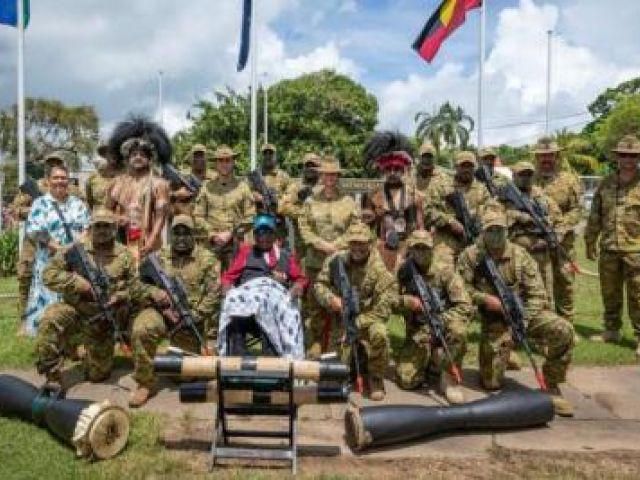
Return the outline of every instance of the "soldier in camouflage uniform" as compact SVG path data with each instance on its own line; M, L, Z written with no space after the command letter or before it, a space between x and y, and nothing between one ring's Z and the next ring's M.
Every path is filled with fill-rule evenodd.
M292 181L290 177L285 171L278 167L278 160L276 147L271 144L264 144L261 148L262 159L260 171L263 176L265 183L269 189L274 191L279 200L283 198ZM259 193L254 191L253 193L259 212L262 199Z
M559 159L559 149L556 143L547 138L543 138L538 142L533 151L536 159L537 167L534 183L542 189L545 194L555 202L559 209L561 214L555 226L560 243L571 259L575 260L576 256L575 247L576 229L582 218L583 214L582 200L583 190L579 177L572 172L560 170ZM573 323L575 312L574 296L575 292L575 273L570 269L563 268L564 261L556 255L552 255L553 275L553 295L557 313Z
M254 201L250 188L246 182L237 178L234 174L235 158L237 154L227 146L221 145L214 153L217 176L203 185L196 201L193 213L199 238L201 233L205 235L207 247L211 248L220 261L223 270L229 266L233 252L234 243L242 241L245 231L251 228L252 220L256 212Z
M27 237L25 237L17 264L18 294L18 316L23 319L28 300L30 287L32 282L33 268L36 248L32 240ZM58 165L64 165L69 159L70 152L62 151L56 151L47 155L44 160L45 168L45 176L37 181L38 188L44 194L48 192L49 188L47 180L51 167ZM30 211L34 199L26 193L18 191L12 203L11 208L17 218L21 221L26 221ZM77 186L69 184L69 194L82 199L83 197Z
M565 381L573 350L574 335L573 326L548 308L547 295L535 261L526 250L507 239L507 220L505 214L492 210L483 218L483 231L479 241L464 250L459 257L457 268L463 278L474 305L478 308L481 321L480 351L479 356L481 383L486 390L501 389L510 350L514 347L510 328L505 322L501 302L493 286L483 272L481 263L485 255L490 255L494 260L500 273L508 287L520 298L524 308L524 318L530 343L546 359L542 368L557 415L573 416L573 407L562 395L559 385Z
M517 210L508 201L506 204L509 227L509 239L524 248L529 252L536 262L549 297L549 308L555 311L553 289L553 269L551 261L551 252L544 236L535 226L531 217L528 213ZM549 222L554 229L561 215L559 209L553 200L546 195L541 188L533 185L533 179L535 168L530 162L522 161L512 167L515 186L528 198L542 207L546 211Z
M468 209L474 220L478 221L482 217L485 206L491 198L485 186L473 177L477 165L475 155L469 151L461 151L455 157L456 172L452 182L438 186L432 208L425 211L425 225L427 229L435 227L435 245L439 247L443 255L447 255L455 260L465 246L464 237L464 230L461 223L456 217L450 198L454 191L461 191L463 195Z
M628 135L623 137L613 151L616 155L617 163L617 171L604 178L600 184L594 197L585 232L586 256L593 261L598 257L598 244L600 252L598 260L602 298L604 306L604 322L605 330L602 335L594 338L607 342L617 342L621 339L623 290L625 286L628 306L628 313L638 344L635 355L640 359L640 174L638 163L640 156L640 141L636 136Z
M496 164L498 160L498 155L495 149L489 147L481 148L478 154L480 165L484 165L488 169L491 176L490 179L493 185L498 188L502 187L505 183L509 181L509 178L496 170ZM477 177L477 171L476 173L476 179Z
M415 230L408 239L408 261L414 262L425 283L437 291L444 305L444 311L439 314L444 325L447 344L453 361L460 366L466 350L466 323L473 315L473 307L463 281L457 272L454 265L434 259L433 240L430 234L423 230ZM413 289L409 270L406 263L399 267L398 282L400 294L398 303L405 322L405 344L401 347L396 363L396 373L398 385L406 390L420 387L425 380L425 375L432 352L433 338L428 324L419 318L425 312L417 292ZM440 365L440 391L450 403L456 404L465 402L463 391L449 372L452 367L444 356Z
M423 207L426 214L434 206L437 190L451 184L452 180L452 176L442 168L435 164L436 152L435 148L430 143L426 142L421 145L419 152L419 157L415 172L415 188L422 194L423 200Z
M306 275L310 282L314 282L326 258L347 246L343 236L348 228L357 218L355 201L348 195L340 191L338 184L341 170L337 160L332 157L324 157L318 170L320 177L320 189L303 203L303 212L298 221L300 232L305 248L304 266ZM329 347L330 319L318 304L314 295L308 290L304 306L306 331L307 357L315 359Z
M386 268L374 246L370 230L364 223L353 223L344 236L349 245L348 252L339 252L326 259L315 283L314 292L320 305L337 315L342 312L343 301L331 279L332 262L338 255L343 256L351 287L358 291L359 313L355 320L358 330L358 341L364 346L366 361L364 370L368 373L370 399L376 401L384 399L385 393L383 381L388 362L390 345L386 325L396 299L396 281ZM343 348L343 361L350 359L350 348Z
M87 203L91 211L105 206L107 201L107 196L112 184L119 176L125 172L123 165L118 161L118 157L110 153L107 144L101 144L97 149L98 155L104 160L97 166L97 170L90 175L87 180L85 186L85 194Z
M178 215L172 221L170 246L160 251L160 260L167 275L181 279L187 292L189 305L196 320L196 326L201 332L217 331L217 316L221 298L220 275L220 264L214 256L204 248L196 245L194 234L194 224L192 218L186 215ZM162 316L154 310L147 310L138 316L133 323L131 336L135 368L134 377L140 386L129 403L133 406L141 406L152 395L155 382L153 371L153 360L159 343L167 336L167 332L179 321L179 317L168 302L162 298L166 292L154 286L145 285L148 300L161 299L156 305L162 312ZM201 353L196 336L188 329L181 329L170 339L171 343L191 352Z
M109 378L113 363L114 335L112 327L104 318L96 319L100 312L92 293L91 286L88 281L73 271L67 261L66 249L58 252L44 270L43 279L47 288L63 294L63 302L51 305L43 313L36 343L37 369L52 382L60 382L65 350L69 339L80 334L84 336L86 353L85 360L85 374L88 380L96 383ZM106 271L110 282L110 302L113 306L115 317L122 322L122 327L126 328L127 319L137 310L144 295L142 287L138 280L134 259L127 248L115 241L115 220L111 212L99 208L93 215L90 235L81 241L92 260Z
M181 174L185 177L193 177L203 184L206 181L215 178L215 174L207 170L207 148L201 144L194 144L184 160L188 167L181 170ZM196 196L190 192L187 188L182 185L171 185L170 195L172 216L183 214L192 215L194 208Z

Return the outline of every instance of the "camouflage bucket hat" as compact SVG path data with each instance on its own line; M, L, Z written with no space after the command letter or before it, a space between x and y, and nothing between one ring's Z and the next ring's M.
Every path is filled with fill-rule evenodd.
M425 230L414 230L407 240L407 245L409 249L415 246L422 245L428 248L433 248L434 244L433 239L430 233Z
M640 141L636 136L632 135L625 135L618 143L616 147L612 149L612 152L621 153L640 154Z
M321 164L321 157L314 153L306 153L302 158L300 163L303 165L308 163L312 163L318 166L322 165Z
M539 140L534 147L532 151L535 154L556 153L561 151L561 149L556 142L549 138L545 137Z
M457 153L455 157L455 165L457 166L466 163L471 163L475 165L477 165L476 157L474 153L470 151L462 151L458 153Z
M514 174L518 174L525 171L530 171L534 172L535 171L535 167L534 166L531 162L525 161L520 161L511 167L512 171Z
M262 154L263 153L267 151L271 151L275 153L277 150L275 146L275 145L269 143L262 145L261 150Z
M372 236L370 228L366 224L358 222L351 225L348 229L345 236L347 242L369 242L372 240Z
M480 148L478 155L479 158L493 157L493 158L497 157L497 153L496 153L495 149L494 149L490 147Z
M419 149L419 155L421 156L426 154L430 154L434 156L436 155L436 151L434 146L431 143L427 142L423 142Z
M205 145L201 144L194 144L190 150L190 154L192 155L196 153L202 153L206 154L207 153L207 149Z
M318 172L323 173L334 173L339 174L343 171L340 167L339 161L334 157L328 156L324 157L320 163L320 167L318 168Z
M497 226L507 228L507 220L506 216L503 212L492 210L484 215L482 219L482 229L485 230L493 226Z
M217 160L225 158L235 158L238 154L232 150L229 146L225 145L220 145L222 146L217 147L215 151L214 150L213 158Z
M184 214L180 214L175 216L172 221L171 226L172 229L180 225L184 226L192 230L193 230L195 226L192 217Z
M104 223L112 225L116 223L115 217L111 211L105 208L99 208L92 214L91 221L91 226L100 223Z

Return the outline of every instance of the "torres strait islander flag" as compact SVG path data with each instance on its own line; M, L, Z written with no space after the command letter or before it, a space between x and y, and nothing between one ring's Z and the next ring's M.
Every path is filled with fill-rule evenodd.
M431 62L441 45L448 36L465 21L467 11L480 7L483 0L443 0L435 12L431 16L412 46L426 62Z

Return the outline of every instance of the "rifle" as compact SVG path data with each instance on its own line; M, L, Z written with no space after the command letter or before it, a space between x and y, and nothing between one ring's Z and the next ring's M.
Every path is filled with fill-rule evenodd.
M548 245L550 250L568 263L574 273L579 273L580 269L576 262L572 259L561 244L554 229L548 220L548 213L544 207L536 200L532 200L524 195L513 183L508 182L502 190L502 196L505 201L510 203L519 211L526 213L530 216L537 231L541 233Z
M402 280L406 281L407 290L412 293L417 294L423 307L424 313L418 316L419 322L429 324L430 330L438 342L443 348L445 355L451 366L451 372L458 384L462 384L462 377L458 368L453 359L446 340L444 324L441 315L444 311L444 303L435 289L427 285L420 273L414 260L410 258L405 262L408 278Z
M510 326L513 340L517 344L522 346L530 362L535 374L537 380L542 390L547 390L547 385L543 373L540 371L534 358L527 337L526 328L524 320L524 307L519 297L508 287L501 274L493 258L487 252L481 264L481 268L484 274L494 287L502 305L506 322Z
M495 198L500 193L492 178L492 175L487 165L481 164L476 170L474 175L477 180L483 183L489 192L490 196Z
M469 210L462 192L458 190L456 190L447 196L447 199L454 209L456 218L462 225L464 230L464 241L466 245L471 244L480 234L480 226L478 221L474 219Z
M73 270L89 282L93 296L102 314L89 321L92 322L104 318L110 323L114 331L114 335L125 351L129 350L123 334L113 313L112 308L108 306L110 297L109 288L109 277L103 267L94 263L90 258L83 245L79 243L74 243L66 253L66 260Z
M193 196L197 195L203 183L198 178L193 175L182 175L172 163L165 163L161 165L162 171L162 176L172 184L184 186Z
M342 324L345 330L347 342L351 345L352 364L354 364L356 383L356 391L361 394L363 393L363 381L360 370L359 356L358 333L356 322L356 318L359 313L359 300L357 291L351 287L348 275L347 276L345 261L342 255L338 255L332 262L332 283L338 289L343 305L341 316Z
M191 309L184 284L178 277L171 277L166 274L162 267L159 259L156 253L149 253L141 263L139 268L140 276L143 280L160 288L168 294L172 307L177 313L179 320L178 324L169 332L169 337L173 337L179 330L187 329L191 331L199 343L201 350L208 354L206 344L196 325L196 321Z

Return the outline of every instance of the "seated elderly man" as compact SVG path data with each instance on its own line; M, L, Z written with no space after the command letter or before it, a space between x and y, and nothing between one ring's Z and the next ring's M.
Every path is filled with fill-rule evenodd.
M222 274L222 287L226 294L220 316L218 340L218 350L221 355L243 355L246 350L246 337L249 333L261 339L263 354L300 358L304 356L303 334L298 300L308 283L295 257L286 250L279 247L276 243L276 220L272 215L258 214L254 221L254 244L246 243L241 245L228 270Z

